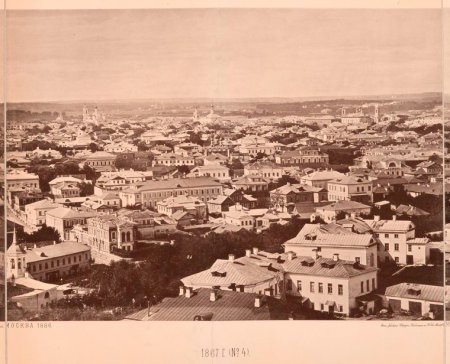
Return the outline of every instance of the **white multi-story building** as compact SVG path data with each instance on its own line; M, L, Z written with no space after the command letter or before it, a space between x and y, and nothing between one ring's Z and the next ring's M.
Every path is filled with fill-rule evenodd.
M334 254L332 258L326 258L320 257L314 258L297 256L293 253L287 253L288 257L282 265L285 273L286 291L286 295L297 296L302 298L303 307L308 307L316 311L327 312L331 314L336 313L348 316L355 312L359 311L361 306L365 303L357 299L375 290L378 286L377 277L378 268L366 266L354 261L342 260L338 254ZM367 308L368 313L373 313L373 308Z
M352 231L351 227L343 227L333 224L324 225L320 224L305 224L297 236L287 241L283 244L286 252L289 251L293 252L300 256L308 256L312 257L321 256L324 258L332 258L337 253L342 260L357 262L370 267L377 267L377 242L373 237L371 233L359 234Z
M45 224L46 220L46 213L51 210L61 207L61 205L54 202L48 199L44 199L36 202L25 205L25 213L27 224L33 228L37 228Z
M352 176L345 176L329 181L328 184L328 201L337 201L342 200L351 201L355 201L363 203L371 202L373 199L372 182L365 179Z
M223 188L221 184L209 177L198 177L196 178L177 178L161 181L149 181L139 186L131 186L127 189L122 190L119 194L122 202L122 207L133 206L139 204L150 207L155 207L157 202L173 196L177 196L187 194L197 198L204 202L222 194Z
M328 187L328 182L345 176L344 174L333 170L328 170L324 171L317 171L306 175L300 178L300 183L305 185L327 189Z

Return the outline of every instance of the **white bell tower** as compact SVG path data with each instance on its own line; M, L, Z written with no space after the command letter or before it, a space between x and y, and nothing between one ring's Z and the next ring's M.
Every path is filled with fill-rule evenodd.
M24 277L26 272L26 252L17 244L16 235L16 231L14 227L13 236L13 241L11 245L6 252L7 264L6 278L10 281L19 278Z

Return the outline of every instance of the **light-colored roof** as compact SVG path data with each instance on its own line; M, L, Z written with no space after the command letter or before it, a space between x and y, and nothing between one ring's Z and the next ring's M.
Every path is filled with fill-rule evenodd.
M364 222L373 229L374 232L379 232L398 231L405 232L410 230L414 228L414 224L410 221L406 220L378 220L380 221L373 220L369 220L365 219Z
M355 185L363 183L368 183L372 184L372 182L359 177L351 176L343 176L329 181L329 183L334 184L351 185Z
M62 177L58 177L49 182L49 184L50 186L65 182L74 183L80 183L84 182L80 179L70 176L60 176Z
M38 248L34 248L26 251L26 260L28 263L33 262L45 260L53 258L62 257L69 255L90 251L90 247L86 245L80 243L72 242L62 242L62 243L44 246Z
M341 173L333 170L331 171L318 171L304 176L301 178L305 180L316 181L327 180L331 180L342 177L345 175Z
M161 181L149 181L141 185L136 189L129 189L122 191L125 192L136 193L157 190L162 190L179 189L186 188L207 187L218 187L222 185L213 179L209 177L196 177L194 178L175 178L167 180Z
M285 272L313 276L341 278L349 278L370 272L378 271L376 267L369 267L361 264L357 264L353 261L339 260L341 259L336 260L321 257L317 259L314 259L310 257L295 257L291 260L285 260L282 265Z
M283 243L287 246L290 245L319 246L358 247L366 247L377 243L372 238L372 234L357 234L338 225L332 224L320 225L322 224L305 224L301 231L297 235L297 236Z
M47 211L47 216L51 216L59 218L87 218L96 216L96 212L84 211L80 211L65 207L58 207L60 208L53 209L48 212Z
M185 286L197 286L210 287L214 286L227 287L233 283L237 285L252 286L271 280L277 277L277 272L270 271L266 268L248 263L246 264L239 261L232 261L219 259L208 269L186 277L181 280ZM217 272L222 273L223 276L213 274L213 272Z
M26 205L26 208L29 209L29 208L34 209L39 209L56 208L61 207L61 205L52 201L47 199L43 199Z
M406 283L402 283L387 287L385 291L385 296L390 297L406 298L425 301L443 303L445 300L445 292L449 295L450 286L446 286L444 291L444 286L437 286L420 284Z

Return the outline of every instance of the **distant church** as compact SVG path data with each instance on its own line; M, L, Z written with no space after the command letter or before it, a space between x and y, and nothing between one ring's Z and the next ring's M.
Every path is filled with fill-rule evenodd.
M89 111L86 105L84 105L83 108L83 123L93 123L97 126L100 122L104 122L106 120L104 114L100 113L97 107L96 107L91 115L90 116Z

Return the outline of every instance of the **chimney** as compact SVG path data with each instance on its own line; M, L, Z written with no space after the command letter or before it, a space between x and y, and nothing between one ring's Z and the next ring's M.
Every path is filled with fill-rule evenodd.
M251 250L250 249L246 249L245 252L246 257L250 257L251 255Z
M350 218L350 214L345 214L345 218L348 219Z
M356 217L356 213L354 212L353 211L350 215L352 219L355 219Z
M185 297L187 298L191 298L192 297L192 293L193 293L192 287L186 287L185 293Z
M211 302L215 302L217 299L217 293L214 289L214 291L210 292L210 300Z
M338 261L339 259L339 254L333 254L333 261Z
M183 286L179 286L179 296L183 296L185 293L185 287Z
M398 216L394 214L392 217L392 220L395 221L396 221L397 217Z
M235 259L235 255L233 254L229 254L228 257L228 261L233 262Z
M374 221L380 221L380 216L379 215L375 215L374 217Z
M321 258L321 256L318 250L315 251L315 256L316 260L320 258Z
M253 254L256 255L258 254L259 250L257 247L253 247L252 251L253 249Z
M262 303L262 297L258 296L255 299L254 305L256 309L257 308L261 307Z
M290 251L290 252L287 253L288 260L291 261L294 259L295 255L295 253Z

